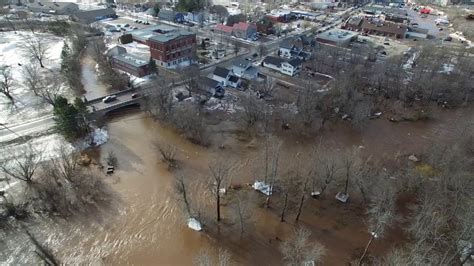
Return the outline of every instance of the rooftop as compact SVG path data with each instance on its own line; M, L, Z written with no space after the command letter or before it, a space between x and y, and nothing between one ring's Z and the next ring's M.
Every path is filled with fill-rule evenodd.
M288 60L288 64L293 65L291 66L296 67L302 65L303 61L302 60L298 58L295 58L293 59L289 61Z
M362 25L361 24L362 29L367 30L372 30L394 34L398 34L402 35L406 33L407 29L407 26L402 24L394 23L380 20L376 19L364 19Z
M239 59L238 59L233 62L233 66L239 67L242 68L248 68L251 64L250 62L241 58Z
M267 56L263 61L263 63L270 64L274 65L279 67L282 63L286 62L285 60L279 57L271 56Z
M217 26L216 24L216 30L225 32L230 33L232 32L233 28L233 27L222 24L218 24Z
M133 38L140 41L145 42L149 39L153 38L155 40L160 42L164 42L168 40L174 39L179 36L184 35L190 35L194 33L183 30L179 30L173 27L165 25L156 25L133 31L129 32L132 34Z
M247 30L250 27L256 27L256 25L251 23L241 22L238 23L233 25L233 29L243 30Z
M157 33L155 33L150 37L147 39L151 40L164 43L184 36L189 36L194 35L194 33L187 31L182 30L178 30L176 31L175 31L163 34Z
M27 6L31 8L47 8L53 10L61 10L68 7L69 6L77 6L77 4L72 2L59 2L41 1L37 1L39 2L28 3L28 5Z
M317 35L317 38L322 39L338 42L342 41L346 41L349 40L358 35L358 33L351 31L339 29L333 29L328 31L321 33Z
M220 87L220 83L208 77L200 77L199 81L200 81L199 83L204 86L208 88L215 88Z
M113 58L117 60L125 63L129 65L131 65L135 67L140 67L144 66L148 64L148 62L134 55L127 53L123 53L125 54L114 55Z
M229 74L230 71L228 69L221 67L217 66L214 71L213 74L214 75L224 78L226 78Z

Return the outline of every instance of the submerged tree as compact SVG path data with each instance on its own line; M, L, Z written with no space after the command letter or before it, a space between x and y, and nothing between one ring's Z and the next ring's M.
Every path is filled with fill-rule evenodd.
M384 234L388 227L392 225L395 219L395 206L396 196L395 191L392 187L387 184L385 184L378 188L377 189L378 193L376 193L372 196L371 201L368 210L368 222L369 226L368 230L370 234L369 240L359 260L358 265L361 265L371 245L375 239L383 237Z
M307 228L303 227L298 227L290 238L284 241L281 246L280 249L283 255L283 259L286 265L292 266L303 265L312 265L320 263L322 259L325 254L325 250L324 246L317 242L310 241L309 236L310 238L311 232Z
M219 223L221 219L221 189L225 189L223 186L228 180L231 176L234 167L232 163L227 162L224 158L219 158L213 162L209 165L210 175L210 183L211 181L210 187L215 197L216 211L216 219Z

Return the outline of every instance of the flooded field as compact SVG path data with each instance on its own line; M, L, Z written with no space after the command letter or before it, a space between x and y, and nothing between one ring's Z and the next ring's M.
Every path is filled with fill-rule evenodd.
M174 190L174 175L179 173L196 180L206 177L208 163L218 154L230 160L250 161L258 156L260 147L249 149L239 142L224 149L200 147L190 143L137 110L133 114L112 117L108 124L111 140L99 150L102 157L113 151L119 160L118 170L113 176L105 177L117 193L120 202L117 206L118 211L101 220L77 227L70 234L66 246L76 247L75 251L67 248L60 253L63 261L69 263L100 261L106 264L130 264L189 265L201 249L215 249L226 246L238 263L249 265L278 264L280 260L278 249L281 240L292 231L292 221L280 224L276 210L256 208L247 234L237 241L235 235L223 225L221 234L191 231L185 224L185 217ZM470 110L463 109L457 112L447 111L440 114L438 119L425 122L393 124L385 120L373 120L361 131L355 131L340 125L332 125L313 140L286 138L283 149L288 151L287 156L291 156L297 151L305 152L320 139L329 147L341 149L354 145L360 147L366 153L377 155L392 155L398 152L405 154L416 153L433 142L448 141L460 133L466 123L474 121ZM325 200L309 200L300 222L313 230L313 238L323 243L328 250L327 263L340 265L350 261L355 251L363 247L368 237L363 219L364 209L351 205L341 205L331 199ZM164 142L178 147L178 159L182 167L181 171L169 173L152 144L156 141ZM399 233L391 233L385 240L374 244L372 252L381 253L404 238ZM243 184L254 181L249 166L240 169L232 181ZM193 196L206 204L211 204L210 195L204 193ZM206 187L192 187L193 192L206 191ZM197 186L205 186L205 182L192 182ZM461 112L464 120L457 120Z

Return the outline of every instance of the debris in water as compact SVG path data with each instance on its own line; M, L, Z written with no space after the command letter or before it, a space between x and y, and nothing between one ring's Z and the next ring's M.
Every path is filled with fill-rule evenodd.
M341 192L338 192L335 197L338 200L344 203L346 203L349 197L349 195L345 193Z
M412 154L408 157L408 161L409 160L413 162L418 162L421 160L413 154Z
M189 218L187 223L188 227L196 231L200 231L202 230L202 226L200 222L197 219L193 218Z
M261 192L266 195L269 196L272 194L272 190L271 186L262 181L263 182L257 181L251 186L256 190Z

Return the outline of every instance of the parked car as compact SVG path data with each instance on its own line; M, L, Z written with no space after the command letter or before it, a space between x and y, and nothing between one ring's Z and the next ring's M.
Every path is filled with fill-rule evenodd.
M109 95L111 96L107 96L102 99L103 104L104 103L108 103L112 102L116 100L116 96L114 95Z
M133 93L131 96L132 99L134 99L140 96L140 94L138 93Z

